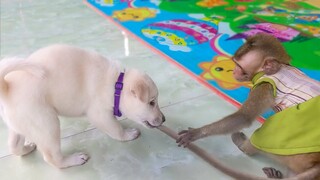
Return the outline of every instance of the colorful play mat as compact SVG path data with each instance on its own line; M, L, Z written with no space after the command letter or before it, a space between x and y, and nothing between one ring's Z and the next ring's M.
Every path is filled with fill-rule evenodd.
M112 21L121 28L141 40L147 45L166 57L180 68L229 101L237 106L244 102L248 95L251 85L250 83L239 83L234 79L231 71L235 65L230 58L238 47L242 45L246 37L260 32L270 33L281 41L292 58L292 64L314 79L320 80L320 0L85 0L86 4L108 19ZM265 119L274 112L270 111L261 116Z

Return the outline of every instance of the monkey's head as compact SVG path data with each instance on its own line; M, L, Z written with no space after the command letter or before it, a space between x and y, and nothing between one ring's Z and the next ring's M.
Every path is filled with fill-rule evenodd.
M289 65L291 59L282 45L276 38L269 34L264 33L260 33L253 36L248 37L246 42L238 49L232 59L233 59L236 64L236 66L233 72L234 78L241 82L244 81L251 81L254 75L259 72L263 71L265 74L270 75L278 72L281 67L281 64Z

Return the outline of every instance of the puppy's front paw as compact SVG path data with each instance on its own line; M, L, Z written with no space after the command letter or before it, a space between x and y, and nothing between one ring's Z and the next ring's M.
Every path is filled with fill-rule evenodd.
M135 139L140 135L140 131L138 129L134 128L127 128L129 129L125 129L123 140L124 141L130 141Z
M23 148L22 155L21 153L22 156L26 155L30 153L36 149L36 144L35 143L27 142L26 142Z
M89 156L86 154L82 152L77 152L79 153L75 153L70 156L67 158L67 162L71 165L68 166L76 166L85 164L89 159Z

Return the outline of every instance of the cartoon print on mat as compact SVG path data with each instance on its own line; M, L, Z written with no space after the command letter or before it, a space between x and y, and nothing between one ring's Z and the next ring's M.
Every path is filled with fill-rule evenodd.
M153 8L147 7L140 7L135 4L137 4L141 3L141 0L95 0L98 1L103 1L104 4L110 4L114 5L117 4L122 6L125 5L125 8L120 10L117 10L113 11L112 16L113 18L123 22L130 21L143 21L146 19L155 17L157 13L157 10Z
M242 86L250 88L252 86L250 82L239 82L234 78L233 74L233 70L235 67L235 63L232 61L231 56L232 56L228 51L228 50L223 48L219 43L221 41L222 35L223 34L219 34L213 38L210 42L210 46L212 50L218 54L218 55L214 56L211 62L205 62L199 63L199 67L204 71L200 74L200 77L204 78L206 80L210 81L214 80L220 87L224 89L231 90L236 89Z
M320 27L320 4L318 0L279 0L275 1L265 0L254 1L246 0L224 0L228 4L210 7L203 7L196 4L200 1L198 0L169 1L163 0L159 6L160 10L167 11L173 13L185 13L189 14L196 13L200 13L208 17L215 15L223 17L223 23L229 23L232 31L244 37L248 34L264 31L263 29L257 29L254 25L259 25L263 23L267 23L277 25L282 28L290 29L289 37L285 38L281 37L285 48L292 57L292 65L300 68L320 71L320 64L317 60L319 57L319 51L318 46L314 46L314 44L320 44L320 39L318 34L318 30ZM282 36L281 31L277 34ZM246 25L253 25L250 27L246 27ZM305 53L301 53L302 48ZM248 30L243 28L245 27L250 29ZM297 47L299 47L299 51L297 51ZM228 39L231 41L235 39Z
M208 0L86 0L91 5L104 14L110 17L114 16L115 22L138 37L170 60L175 62L185 69L191 72L190 75L202 78L206 81L201 81L213 89L218 91L230 101L238 103L243 103L250 90L250 83L238 83L233 77L232 72L234 65L231 59L232 55L243 43L245 38L249 35L259 32L264 32L272 34L282 41L285 48L292 58L291 64L297 67L312 78L320 80L320 62L319 64L320 53L318 44L320 44L320 5L319 0ZM268 117L273 113L269 112L262 117Z
M162 21L153 23L141 29L144 36L154 40L159 44L169 46L169 49L173 51L177 51L190 52L191 50L190 46L201 44L210 41L217 33L217 28L211 25L209 25L210 21L195 21L179 19L171 19L173 20Z
M147 18L152 18L156 16L156 11L145 7L140 7L142 8L127 8L123 10L115 11L114 10L113 15L112 17L119 20L120 21L142 21L146 19Z
M233 76L233 70L235 67L235 63L230 59L232 58L228 56L218 55L213 58L212 62L204 62L199 64L199 65L204 71L200 76L207 80L212 80L216 81L218 85L222 88L230 90L238 88L242 86L248 87L252 86L250 82L238 82Z
M297 24L293 26L302 30L302 31L306 31L310 33L315 37L320 37L320 27L307 26L307 25L306 25Z
M230 39L246 38L249 36L255 35L255 34L264 32L267 33L271 34L276 37L281 41L283 42L292 40L300 34L300 32L292 28L282 25L270 23L259 23L257 24L248 24L241 27L242 28L249 28L250 30L237 34L229 38Z
M113 5L121 2L121 0L96 0L95 2L100 4L102 6L113 6Z
M223 0L202 0L198 2L197 3L198 7L199 6L211 8L211 7L223 5L228 4L228 3Z
M294 17L297 19L294 21L303 23L306 22L319 23L320 21L320 14L309 14L311 15L305 14L307 15L298 16Z
M319 9L317 10L303 10L303 7L299 8L298 7L299 11L295 11L287 9L284 8L284 7L268 6L264 8L259 8L253 9L252 15L259 21L262 22L270 22L277 23L277 22L285 26L292 27L296 25L306 25L314 27L319 27L320 19L320 13ZM296 26L295 30L302 32L301 36L309 36L313 34L309 31L306 31L301 29Z

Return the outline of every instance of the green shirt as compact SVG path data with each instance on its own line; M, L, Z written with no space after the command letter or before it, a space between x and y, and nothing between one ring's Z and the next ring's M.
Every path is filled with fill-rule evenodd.
M284 66L278 73L268 76L261 73L256 74L252 81L253 81L253 89L262 83L270 83L273 87L273 93L275 97L275 104L273 108L277 113L267 119L261 127L255 131L250 140L253 146L263 151L275 154L284 155L289 155L316 152L320 152L320 87L319 82L308 77L296 68L289 66Z

